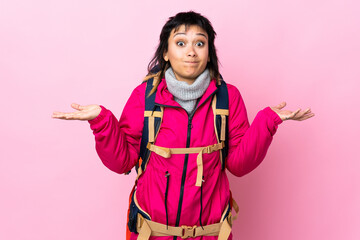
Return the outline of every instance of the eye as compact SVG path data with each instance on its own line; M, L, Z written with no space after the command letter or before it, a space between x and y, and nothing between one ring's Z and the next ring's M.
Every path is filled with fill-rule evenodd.
M197 42L196 45L196 46L200 47L204 46L204 43L200 41L201 42Z
M177 44L179 46L184 46L186 44L182 41L178 41Z

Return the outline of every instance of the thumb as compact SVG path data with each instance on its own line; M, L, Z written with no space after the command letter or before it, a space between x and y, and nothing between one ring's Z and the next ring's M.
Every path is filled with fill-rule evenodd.
M79 104L75 103L73 103L72 102L71 107L77 110L79 110L79 111L84 109L84 107Z
M285 107L286 106L286 102L284 100L283 102L275 106L275 108L281 109Z

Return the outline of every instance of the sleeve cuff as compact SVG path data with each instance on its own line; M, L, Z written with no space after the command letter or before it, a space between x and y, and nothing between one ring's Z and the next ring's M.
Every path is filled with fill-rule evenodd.
M283 121L276 112L271 109L270 107L265 107L267 108L263 109L264 113L273 120L276 125L278 125L282 123Z
M105 118L106 114L106 110L107 110L104 106L100 105L101 109L102 109L99 115L95 118L91 120L88 120L88 123L91 125L95 124L99 122Z

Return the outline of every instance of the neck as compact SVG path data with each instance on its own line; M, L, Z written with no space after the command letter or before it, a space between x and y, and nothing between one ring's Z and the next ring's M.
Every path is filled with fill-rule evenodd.
M189 83L189 82L183 80L178 80L173 71L170 67L165 73L165 78L169 92L174 96L174 100L177 102L189 113L194 109L196 104L196 100L201 97L206 90L210 83L210 77L209 72L207 69L202 73L194 80ZM190 79L185 79L188 80Z

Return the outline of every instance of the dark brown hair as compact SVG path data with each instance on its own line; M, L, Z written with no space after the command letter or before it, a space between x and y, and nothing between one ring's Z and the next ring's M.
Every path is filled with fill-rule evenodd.
M220 73L219 75L218 59L214 42L216 34L212 26L210 21L205 17L200 14L193 11L187 12L181 12L170 18L163 27L160 36L159 44L153 58L148 65L148 74L144 80L147 80L153 77L156 78L155 81L154 87L150 94L154 92L168 67L170 67L169 63L164 60L163 55L167 52L168 48L168 40L171 33L174 28L176 33L180 26L185 25L186 28L192 25L196 25L200 27L205 30L208 35L209 56L210 60L207 64L207 68L209 69L211 78L219 80Z

